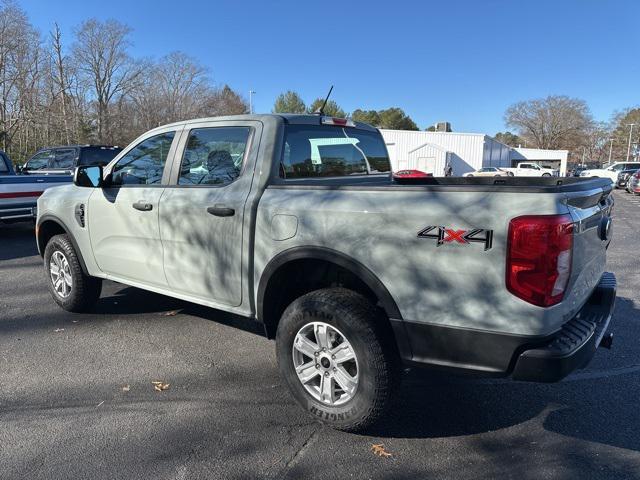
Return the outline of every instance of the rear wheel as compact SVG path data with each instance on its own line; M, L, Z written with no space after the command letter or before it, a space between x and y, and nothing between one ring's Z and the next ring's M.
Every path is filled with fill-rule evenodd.
M77 254L68 236L64 235L55 235L46 245L44 257L44 265L48 280L48 287L53 298L60 307L71 312L82 312L90 310L95 304L100 296L102 284L102 280L84 274Z
M341 288L329 288L312 292L297 299L286 309L278 326L276 344L279 369L295 399L305 410L323 423L345 431L360 431L369 427L381 418L389 406L400 377L399 359L390 335L386 335L382 327L384 320L376 308L364 297L352 291Z

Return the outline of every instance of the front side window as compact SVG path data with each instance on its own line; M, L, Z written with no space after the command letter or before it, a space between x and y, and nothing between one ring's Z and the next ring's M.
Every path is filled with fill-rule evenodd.
M37 153L32 157L28 161L25 166L25 170L36 170L47 169L49 166L49 161L52 156L52 150L46 150Z
M232 183L240 174L250 132L250 127L214 127L206 128L192 129L189 134L182 160L178 185L226 185Z
M112 170L112 179L111 184L115 186L124 185L131 185L160 184L162 179L164 168L167 158L175 133L174 131L164 133L145 139L134 147L115 164Z
M55 155L53 164L53 168L68 169L73 168L74 166L77 155L76 149L72 148L66 149L59 149L55 150Z
M287 179L317 177L328 177L384 173L390 172L391 166L384 142L380 134L376 132L351 128L331 126L287 125L285 132L285 145L283 151L280 172L280 176Z

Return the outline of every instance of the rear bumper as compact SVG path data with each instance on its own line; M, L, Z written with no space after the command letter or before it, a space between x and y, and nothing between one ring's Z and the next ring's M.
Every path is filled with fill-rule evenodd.
M518 356L513 372L513 378L517 380L543 382L557 382L574 370L585 367L594 355L611 321L616 295L616 279L612 273L605 273L588 301L576 316L561 329L548 344L532 349L526 350Z
M394 334L400 354L404 362L410 366L444 369L452 372L477 376L497 376L502 377L512 375L515 380L541 382L553 382L561 380L573 370L584 367L593 356L609 325L616 296L616 280L613 274L605 273L587 302L577 314L558 331L550 335L536 336L524 336L470 329L391 319Z

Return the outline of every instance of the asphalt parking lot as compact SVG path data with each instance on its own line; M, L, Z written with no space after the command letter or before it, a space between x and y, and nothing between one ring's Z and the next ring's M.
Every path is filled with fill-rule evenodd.
M411 375L405 380L395 412L371 435L348 434L321 427L298 408L277 375L273 343L256 334L236 327L237 321L220 313L114 283L106 284L96 313L81 315L65 313L49 297L30 225L0 226L0 479L58 479L371 478L454 478L459 479L500 478L535 479L640 478L640 255L640 198L616 192L615 235L610 251L608 269L617 275L619 286L613 328L615 338L613 351L600 349L587 369L577 372L561 383L549 385ZM370 446L382 443L392 457L374 456ZM168 390L156 392L151 382L157 380L171 384Z

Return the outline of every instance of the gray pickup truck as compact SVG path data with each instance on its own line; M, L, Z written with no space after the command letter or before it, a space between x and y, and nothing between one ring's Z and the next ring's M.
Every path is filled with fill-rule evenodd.
M105 167L77 167L72 185L46 191L39 200L36 234L52 296L61 307L72 312L90 310L99 298L103 278L233 313L260 322L267 337L275 339L279 371L298 403L318 420L344 430L362 430L372 425L387 410L406 364L481 375L510 376L515 380L553 382L588 363L598 346L611 344L608 328L616 294L615 277L605 271L606 251L611 239L612 186L608 179L546 178L425 178L406 185L393 179L385 143L377 130L365 124L318 115L253 115L192 120L160 127L142 135Z

